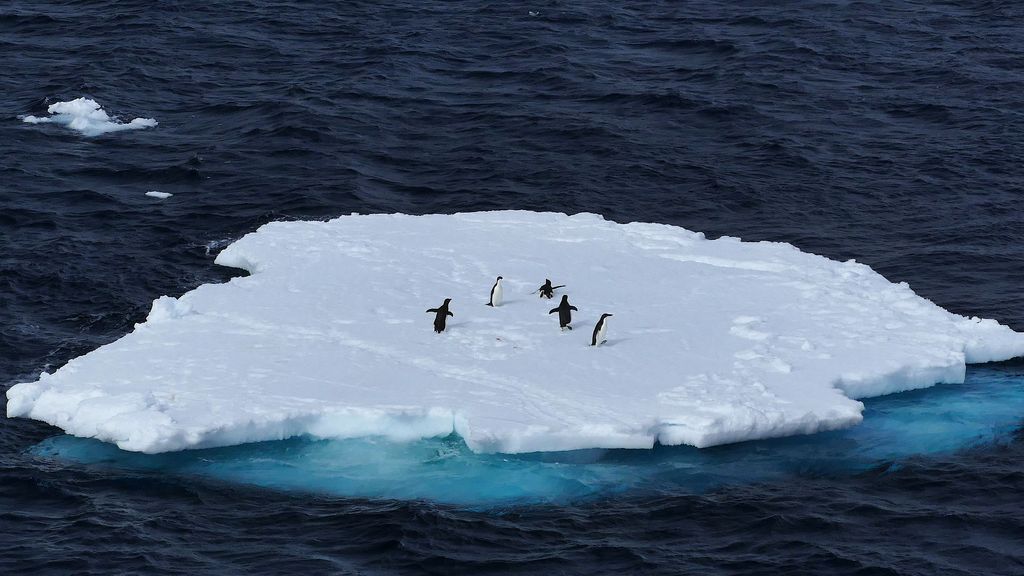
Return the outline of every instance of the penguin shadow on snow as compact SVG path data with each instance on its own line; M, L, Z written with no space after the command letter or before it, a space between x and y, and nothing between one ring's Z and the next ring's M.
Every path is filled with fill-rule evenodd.
M492 306L488 305L486 301L482 302L481 306L487 310L491 310L498 311L511 305L519 305L526 300L522 298L505 298L500 305L496 306Z
M614 347L621 343L632 339L629 338L608 338L597 346L592 346L589 341L585 344L587 348L599 348Z
M507 306L511 304L517 304L522 302L525 300L522 298L515 298L509 299L505 298L500 306L493 308L499 309Z
M509 281L498 275L495 282L490 289L490 303L485 299L483 305L496 310L503 308L511 304L519 304L526 301L528 296L532 296L537 294L537 289L532 292L528 292L529 288L532 284L521 281ZM515 296L508 298L510 292ZM493 304L496 300L497 304Z

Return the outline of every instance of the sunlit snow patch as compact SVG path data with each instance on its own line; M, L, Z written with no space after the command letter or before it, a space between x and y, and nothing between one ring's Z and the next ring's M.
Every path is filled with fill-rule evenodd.
M456 437L397 443L377 439L315 440L305 438L221 448L148 455L122 451L107 443L68 436L53 437L31 449L37 457L118 469L146 470L183 476L198 476L278 489L355 497L421 499L463 505L488 506L515 503L563 502L616 493L699 492L729 484L776 481L799 475L840 475L860 472L910 456L945 453L1005 439L1024 422L1024 379L1019 370L988 367L969 370L966 382L866 400L866 419L861 426L821 434L740 443L706 449L663 447L653 450L594 450L516 455L474 454Z
M110 116L93 100L82 97L71 101L59 102L49 105L48 111L52 116L46 117L26 116L22 118L24 122L36 124L43 123L53 123L63 125L80 132L86 136L95 136L111 132L146 128L158 125L156 119L146 118L136 118L127 123L123 123Z
M392 215L348 216L325 222L269 223L220 252L217 263L247 269L252 275L155 301L147 321L125 337L68 363L55 373L9 389L8 415L41 419L75 435L112 442L129 451L159 452L309 436L324 438L378 437L401 442L458 433L472 451L512 453L688 444L697 447L845 428L860 422L863 405L854 399L964 381L965 363L1000 360L1024 354L1024 336L991 320L968 319L948 312L853 261L840 263L778 243L745 243L731 237L712 240L680 228L651 224L615 224L596 216L522 212L420 216ZM561 285L579 311L574 318L575 331L560 332L549 302L531 293L547 278ZM446 298L453 298L448 330L435 335L427 310ZM615 313L605 347L589 347L591 329L602 312ZM505 304L495 308L484 306L495 276L505 277Z

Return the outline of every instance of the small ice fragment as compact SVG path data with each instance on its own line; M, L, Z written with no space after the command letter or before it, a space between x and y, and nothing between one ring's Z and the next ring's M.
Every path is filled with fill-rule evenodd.
M79 132L86 136L95 136L110 132L155 127L158 123L155 119L147 118L136 118L127 123L120 122L117 118L112 117L93 100L83 97L69 101L53 103L46 110L52 115L48 117L40 117L29 115L22 118L24 122L33 124L48 123L54 123L66 126Z
M157 191L149 191L145 193L146 196L161 199L165 199L170 197L174 194L165 192Z

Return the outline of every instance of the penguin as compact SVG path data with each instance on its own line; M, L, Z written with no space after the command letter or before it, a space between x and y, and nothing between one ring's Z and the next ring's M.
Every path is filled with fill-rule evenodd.
M503 299L502 276L498 276L490 292L490 299L487 305L489 306L496 307L501 305Z
M569 304L567 295L563 295L559 306L549 311L549 315L555 312L559 312L559 320L560 326L563 330L567 328L572 331L572 327L569 325L571 322L571 310L579 311L576 307Z
M436 333L440 333L444 331L446 327L446 320L447 316L455 316L448 308L451 298L446 298L443 304L437 308L434 308L426 310L427 313L436 313L434 321L434 329Z
M553 286L552 287L550 279L546 279L545 283L538 290L540 293L540 297L542 298L553 299L553 290L559 288L565 287L565 285Z
M591 346L597 346L605 342L605 337L608 325L607 318L613 316L613 314L605 313L600 318L595 326L592 337Z

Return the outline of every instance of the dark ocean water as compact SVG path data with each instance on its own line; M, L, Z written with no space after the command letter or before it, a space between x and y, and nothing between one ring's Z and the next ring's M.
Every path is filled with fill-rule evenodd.
M212 263L218 248L272 219L330 217L355 211L424 213L507 208L599 213L618 221L657 221L720 235L784 241L836 259L855 258L954 312L990 317L1024 331L1024 3L992 1L798 1L575 3L422 2L106 1L38 2L0 2L0 390L128 333L156 298L231 277ZM566 503L479 510L432 503L289 493L137 469L108 469L36 457L30 449L60 431L32 421L0 419L0 573L380 573L1023 574L1024 561L1024 432L1019 426L999 440L958 451L883 461L866 472L830 474L808 469L766 482L732 484L699 494L673 488ZM45 115L48 104L87 95L121 118L156 118L159 127L88 138L58 126L24 124L22 115ZM982 368L1021 382L1020 362ZM163 202L142 195L151 189L175 194Z

